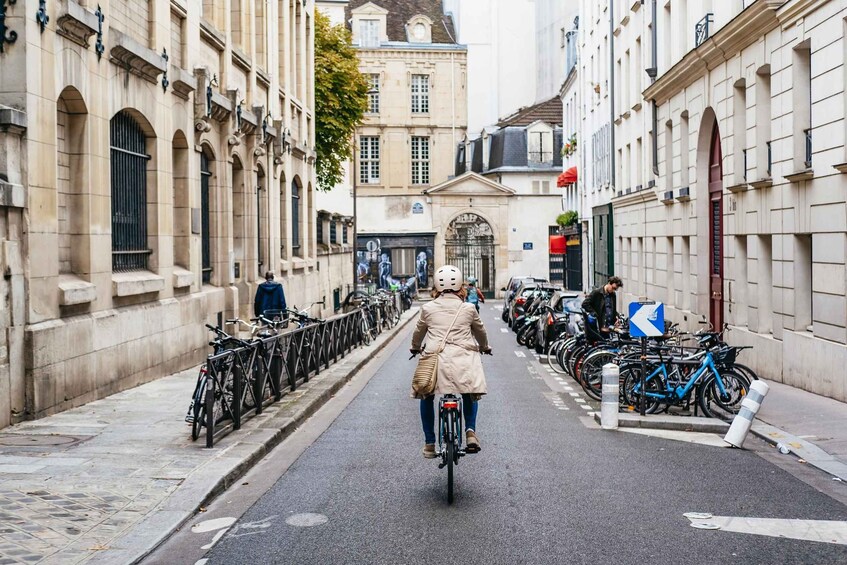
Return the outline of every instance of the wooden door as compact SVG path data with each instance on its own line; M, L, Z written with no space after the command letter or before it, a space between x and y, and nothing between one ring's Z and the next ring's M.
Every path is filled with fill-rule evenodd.
M709 170L709 235L710 257L709 267L710 281L710 321L718 332L723 324L723 260L722 256L723 240L723 221L722 198L723 191L722 180L722 156L719 129L715 124L712 136L710 151Z

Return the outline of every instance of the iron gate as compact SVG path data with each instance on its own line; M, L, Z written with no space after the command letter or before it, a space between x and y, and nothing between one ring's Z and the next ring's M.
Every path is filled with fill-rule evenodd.
M494 298L495 271L494 252L494 237L490 226L483 218L471 213L465 213L456 218L449 226L446 235L446 257L447 263L455 266L461 270L465 278L473 277L477 279L478 288L489 298Z
M110 124L111 162L112 253L112 267L115 272L147 269L148 257L151 253L147 240L147 182L146 169L150 156L146 154L146 139L142 129L132 117L125 112L120 112L113 117Z
M203 283L209 283L211 280L212 269L210 239L210 182L211 174L208 157L203 153L201 153L201 229L202 251L202 277Z

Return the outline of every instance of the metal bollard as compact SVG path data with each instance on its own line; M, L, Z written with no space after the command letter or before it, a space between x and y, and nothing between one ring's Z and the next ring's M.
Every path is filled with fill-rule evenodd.
M619 368L617 364L610 363L603 366L602 371L602 391L601 414L601 429L614 430L618 428L619 412Z
M748 393L741 403L741 407L739 412L735 417L724 439L724 441L737 448L741 448L752 424L753 419L760 408L763 400L767 394L769 389L768 385L762 381L758 380L753 382Z

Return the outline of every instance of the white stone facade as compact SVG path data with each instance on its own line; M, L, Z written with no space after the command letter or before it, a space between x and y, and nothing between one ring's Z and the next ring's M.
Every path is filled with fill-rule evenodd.
M42 33L31 14L36 3L19 3L5 23L20 35L0 56L0 146L0 173L6 177L0 203L2 264L11 275L0 283L3 299L0 347L0 426L66 409L195 364L207 353L205 322L215 323L217 315L251 317L253 292L263 270L274 270L285 287L289 304L303 304L327 297L325 313L332 311L331 292L352 279L352 269L336 269L337 260L316 246L312 2L225 0L101 0L102 35L98 34L97 1L66 0L48 3L49 22ZM129 223L139 238L127 252L128 264L115 252L130 244L116 236ZM123 139L138 139L141 149L131 152ZM14 125L15 116L23 116L24 128ZM344 262L353 265L349 248Z
M845 21L847 1L760 0L752 3L669 2L657 16L660 47L673 46L665 57L660 50L658 81L645 90L645 104L654 99L658 106L658 138L659 174L656 189L619 196L614 200L616 255L625 284L625 301L641 295L667 302L669 317L694 327L701 316L730 323L730 342L755 346L739 360L752 366L760 375L843 401L847 400L847 383L843 369L847 356L847 301L844 282L847 277L847 209L845 187L847 148L845 141ZM695 25L713 11L709 34L696 44Z

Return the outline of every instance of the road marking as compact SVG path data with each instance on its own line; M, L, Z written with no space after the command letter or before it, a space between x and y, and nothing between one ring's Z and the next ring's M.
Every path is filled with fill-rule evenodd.
M565 406L558 406L558 409L561 410L569 410L569 408Z
M774 537L843 545L847 545L847 522L843 521L808 520L718 516L707 514L690 513L685 515L690 521L691 526L700 529L718 529L725 531Z
M500 331L503 333L508 333L508 328L500 328Z
M579 393L577 392L569 392L570 396L575 397L579 397Z
M527 355L523 352L519 351L515 351L515 355L520 358L525 358L526 356Z
M574 397L575 402L580 403L585 403L586 401L582 398L577 398L579 397L575 398Z
M298 527L311 527L321 525L327 522L328 520L327 516L315 513L301 513L299 514L295 514L286 519L287 524Z
M194 524L191 528L192 533L205 533L229 527L236 522L236 518L232 517L225 517L223 518L217 518L208 520Z
M579 406L583 409L587 410L591 410L593 409L589 406L585 404L580 404Z
M619 428L619 431L677 441L714 447L727 448L732 447L722 440L722 436L716 434L675 430L667 430L644 428Z

